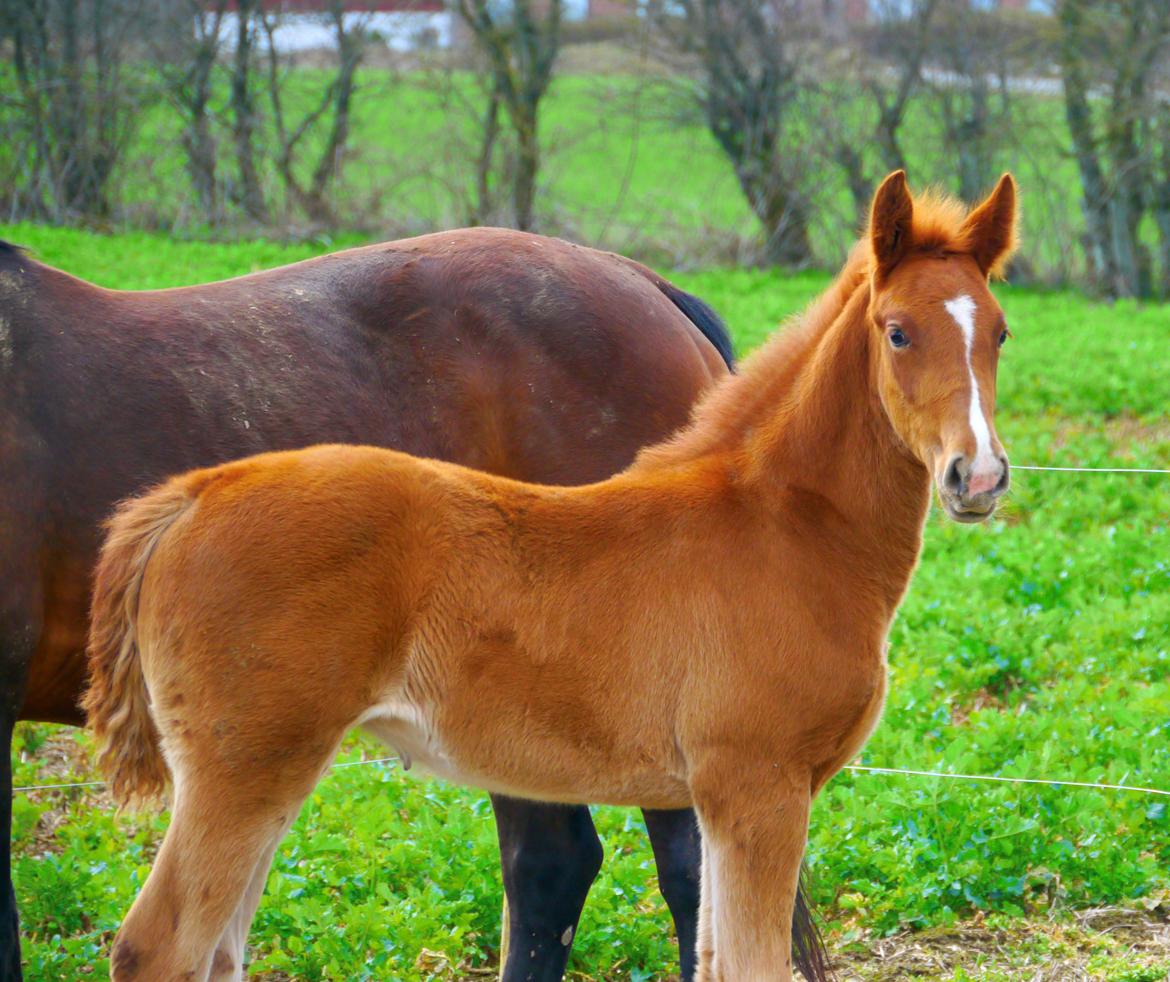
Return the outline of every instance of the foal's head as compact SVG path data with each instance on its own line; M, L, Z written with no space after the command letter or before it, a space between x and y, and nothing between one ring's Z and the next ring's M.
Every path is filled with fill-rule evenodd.
M870 237L874 262L869 316L876 338L878 391L895 432L932 473L941 502L951 519L970 523L989 517L1008 485L1008 462L993 424L999 350L1009 336L1003 314L987 283L1009 256L1015 241L1015 184L1006 174L986 201L964 216L949 202L936 200L914 203L907 189L904 172L890 175L876 192L872 207Z

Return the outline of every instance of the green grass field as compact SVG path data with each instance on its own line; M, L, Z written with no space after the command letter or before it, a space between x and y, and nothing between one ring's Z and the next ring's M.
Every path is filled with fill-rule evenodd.
M1170 476L1050 473L1016 470L1010 498L989 526L959 527L932 513L922 563L892 632L888 710L860 762L875 766L1170 787ZM849 963L848 978L901 979L911 974L904 964L863 958L887 936L913 929L903 948L939 939L959 950L919 977L950 980L1040 978L1154 982L1170 973L1170 945L1138 946L1125 931L1095 929L1074 912L1108 906L1145 925L1165 918L1170 904L1170 800L1138 794L843 773L832 781L814 808L809 854L817 902L828 918L833 949ZM456 979L493 962L501 891L493 823L484 794L405 777L395 765L337 769L315 791L276 861L255 927L253 971L272 979ZM997 289L1014 335L1002 359L997 427L1015 464L1170 468L1170 307L1096 304L1070 293L1044 293L1003 286ZM107 972L101 953L148 869L166 817L116 817L99 789L18 793L15 806L16 888L23 916L29 979L73 979ZM595 816L608 854L575 943L571 969L580 979L657 979L677 972L677 957L639 814L599 807ZM109 287L156 287L202 281L302 258L325 246L181 243L144 235L109 237L29 226L0 226L0 236L30 245L45 260ZM731 270L677 276L725 315L744 354L824 286L828 277ZM22 725L17 738L17 786L92 779L81 734L46 726ZM355 739L343 757L382 756L379 746ZM1076 972L1037 974L1075 961Z

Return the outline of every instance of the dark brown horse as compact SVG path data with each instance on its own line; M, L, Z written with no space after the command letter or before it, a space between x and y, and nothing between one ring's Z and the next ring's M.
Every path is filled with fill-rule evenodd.
M694 399L731 364L731 347L723 326L707 306L633 261L563 242L509 231L480 229L438 234L348 251L221 283L162 291L120 292L101 289L32 260L12 246L0 247L0 735L7 749L17 718L79 724L90 579L103 520L115 502L174 472L259 452L329 441L378 444L536 482L570 484L598 480L626 466L640 446L659 440L686 421ZM539 805L495 797L498 824L514 945L503 976L508 979L559 980L584 899L601 861L601 849L586 808ZM691 812L645 812L663 892L676 920L685 978L692 973L699 853ZM16 911L9 874L9 837L4 833L0 865L0 979L20 977ZM0 821L10 826L11 761L5 752L0 780Z

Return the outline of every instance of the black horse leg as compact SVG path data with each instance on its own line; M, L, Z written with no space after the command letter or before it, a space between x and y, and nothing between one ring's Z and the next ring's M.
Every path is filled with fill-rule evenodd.
M7 704L0 707L0 801L0 982L18 982L21 978L21 966L18 916L11 874L12 764L11 757L11 743L15 713Z
M602 862L602 848L587 807L544 804L492 795L492 801L497 823L504 883L508 906L509 945L501 975L502 982L558 982L562 979L584 901Z
M29 666L40 632L40 620L30 612L39 610L39 596L35 582L15 571L37 570L31 549L27 554L17 548L6 555L2 547L11 544L32 527L20 514L6 514L0 493L0 529L7 540L0 543L0 755L0 919L0 982L19 982L22 978L18 915L12 879L11 860L12 782L12 742L13 730L25 693Z
M679 949L681 982L690 982L694 977L696 966L696 944L700 889L701 843L696 817L692 809L664 811L644 810L643 813L655 859L660 889L674 920Z

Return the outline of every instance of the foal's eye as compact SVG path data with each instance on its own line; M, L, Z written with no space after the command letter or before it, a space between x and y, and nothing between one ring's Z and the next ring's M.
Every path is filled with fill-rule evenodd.
M998 344L1001 348L1006 342L1010 335L1008 329L1004 328L1001 332L998 339Z
M900 328L894 327L889 330L888 337L891 344L894 348L904 348L910 344L909 339Z

